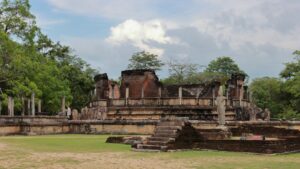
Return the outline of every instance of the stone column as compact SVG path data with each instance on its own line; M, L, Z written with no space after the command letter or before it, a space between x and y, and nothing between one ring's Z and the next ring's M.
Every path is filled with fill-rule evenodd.
M224 126L225 125L225 121L226 115L225 117L226 110L225 99L227 99L223 96L223 92L222 87L221 85L218 92L218 95L216 99L217 110L218 114L218 122L220 126Z
M162 96L162 91L160 86L158 89L158 97L161 98Z
M29 116L31 112L31 105L30 107L31 103L29 98L25 99L27 100L27 115Z
M161 86L159 86L158 91L158 105L161 105L161 101L162 93Z
M31 115L34 116L35 116L35 95L34 91L31 95Z
M14 116L14 101L12 97L10 96L8 96L8 115L10 116Z
M144 105L144 86L142 86L141 93L142 105Z
M22 109L21 116L25 116L25 101L24 97L21 97L22 107Z
M241 86L243 85L239 86L239 105L242 106L243 92L243 86Z
M1 117L2 107L2 99L0 95L0 115Z
M65 96L63 96L62 99L61 106L61 110L64 115L65 113Z
M180 86L178 90L179 90L178 93L179 100L179 104L182 105L182 87Z
M112 90L111 93L112 91L111 96L113 100L115 98L114 94L115 95L114 91L115 87L115 84L112 84L111 86Z
M212 97L213 101L212 102L212 106L215 106L215 86L213 86L212 91Z
M126 86L125 97L125 101L126 107L128 104L129 92L129 88L130 87Z
M38 112L42 112L41 107L41 102L42 102L40 98L38 101Z
M252 103L253 102L252 93L253 92L249 92L249 102Z
M11 111L12 109L11 113L12 112L11 116L14 116L14 98L12 96L11 101Z
M141 93L141 98L144 99L144 86L142 86Z

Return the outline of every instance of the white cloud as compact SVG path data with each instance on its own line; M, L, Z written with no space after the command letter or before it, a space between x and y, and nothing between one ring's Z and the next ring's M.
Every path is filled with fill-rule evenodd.
M174 38L172 38L166 35L166 29L161 22L162 21L157 20L153 20L144 22L140 22L135 20L129 19L120 24L116 26L111 28L111 35L106 39L107 41L108 42L112 44L117 45L124 43L130 43L141 50L143 50L156 54L160 56L165 52L162 48L152 47L154 46L149 44L151 43L164 44L177 44L178 42L179 41Z

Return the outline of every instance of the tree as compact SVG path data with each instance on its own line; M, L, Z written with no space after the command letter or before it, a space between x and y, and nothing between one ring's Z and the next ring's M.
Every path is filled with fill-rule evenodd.
M229 78L231 76L225 76L222 73L213 71L208 71L200 72L199 69L205 66L201 66L197 64L180 62L175 60L176 61L171 61L168 63L169 69L169 77L165 79L162 80L163 83L168 84L208 84L214 81L220 81L221 83L225 83Z
M0 29L5 33L10 36L10 35L14 35L24 41L22 42L31 43L34 39L35 33L38 29L36 25L35 17L31 14L29 0L12 0L14 1L7 0L3 0L0 5Z
M287 104L288 108L296 114L298 114L300 117L300 51L296 51L293 53L295 56L294 61L289 63L284 64L286 65L286 66L284 70L280 73L280 76L285 80L282 91L285 95L285 96L284 100L288 101Z
M284 82L277 78L266 77L262 77L264 78L258 78L253 80L250 85L250 90L252 93L252 97L254 102L258 107L263 108L267 108L272 112L272 116L276 117L277 116L284 111L284 103L281 99L281 87L283 83Z
M229 57L225 56L221 57L219 57L216 59L210 62L208 66L207 67L204 72L211 72L220 73L224 75L225 76L229 77L234 73L242 73L246 75L246 73L240 69L238 65Z
M144 51L140 52L138 52L133 55L132 56L130 60L129 59L130 63L128 66L128 69L147 69L160 70L164 63L158 59L158 56Z
M198 72L199 66L198 64L184 63L180 63L177 61L171 61L168 63L169 69L169 77L163 80L162 79L163 83L168 84L191 84L195 82L195 78L194 78Z
M90 92L93 87L93 78L95 71L84 61L73 54L69 46L64 46L58 42L54 42L47 36L42 33L35 23L35 17L30 12L30 5L28 0L3 0L0 4L0 67L0 86L3 92L4 99L9 95L13 95L15 99L15 109L17 114L22 106L20 97L29 97L33 91L38 98L42 99L43 103L43 111L55 113L60 111L61 98L65 96L67 103L73 108L79 109L86 105L91 100ZM8 102L5 99L4 103Z

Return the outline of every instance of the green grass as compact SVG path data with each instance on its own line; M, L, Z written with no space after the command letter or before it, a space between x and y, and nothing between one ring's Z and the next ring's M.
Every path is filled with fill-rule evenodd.
M106 139L107 139L108 135L50 135L48 136L18 136L0 137L0 142L12 145L16 147L24 148L39 152L83 152L81 153L88 152L103 152L107 151L112 152L119 152L130 151L130 146L121 144L111 144L105 143Z
M157 153L135 152L131 151L130 145L116 144L110 144L104 143L109 135L51 135L47 136L18 136L0 137L0 142L10 147L6 150L1 150L0 157L0 169L5 168L12 168L4 165L3 162L11 160L17 161L19 164L14 166L13 168L38 168L42 166L50 166L53 164L59 164L65 168L71 168L81 164L85 160L71 158L67 155L59 158L48 157L39 163L31 162L30 161L32 153L38 153L42 155L50 155L45 153L69 153L85 155L93 154L97 156L104 156L108 153L115 153L119 154L114 158L121 158L127 161L154 161L161 164L174 163L175 169L177 162L181 164L186 164L187 168L204 169L287 169L296 169L300 168L300 153L281 155L262 155L246 153L227 152L219 151L187 151L169 152ZM94 160L94 156L91 160L92 163ZM144 167L154 168L150 166L146 166Z

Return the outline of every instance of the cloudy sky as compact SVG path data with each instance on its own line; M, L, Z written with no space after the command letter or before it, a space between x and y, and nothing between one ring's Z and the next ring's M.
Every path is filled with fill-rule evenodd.
M74 49L74 53L84 59L94 67L108 73L110 77L116 78L120 75L120 71L126 69L130 56L135 52L145 50L157 54L163 61L178 60L182 62L196 63L200 65L206 65L212 60L219 56L230 56L253 78L267 76L277 76L284 67L283 63L291 60L293 51L300 48L300 0L294 0L31 0L32 11L37 17L38 24L51 38L64 44L69 45ZM167 68L157 74L164 78L168 73Z

